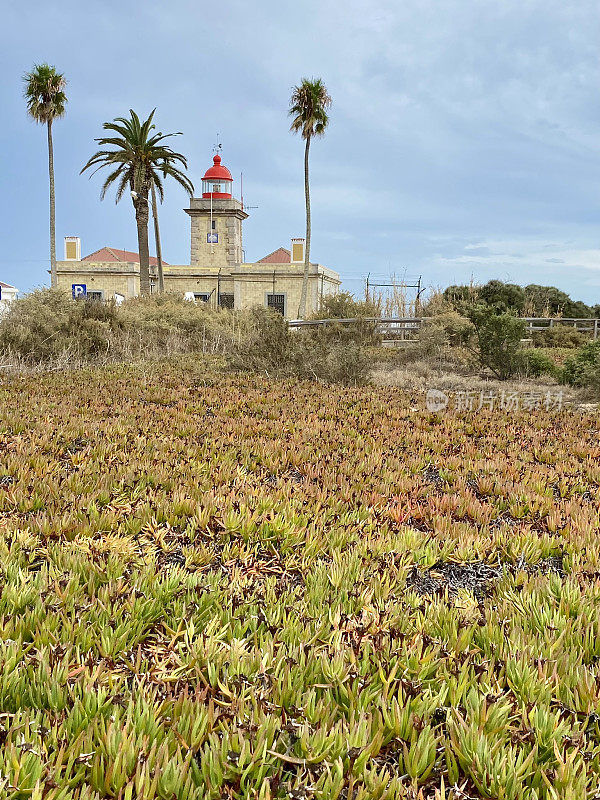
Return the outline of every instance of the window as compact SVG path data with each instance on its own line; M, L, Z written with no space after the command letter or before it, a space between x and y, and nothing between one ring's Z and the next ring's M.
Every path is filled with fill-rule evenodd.
M104 296L103 290L91 290L93 291L88 290L86 297L88 301L102 301Z
M213 182L214 179L202 180L202 190L204 195L217 194L231 194L232 188L232 181L223 179L218 182Z
M221 293L219 296L218 303L219 307L229 309L234 309L234 295L227 293L228 294Z
M267 307L285 316L285 294L267 294Z
M210 293L194 293L194 299L197 301L208 302L210 298Z
M216 229L216 220L212 220L211 223L211 228L214 232Z

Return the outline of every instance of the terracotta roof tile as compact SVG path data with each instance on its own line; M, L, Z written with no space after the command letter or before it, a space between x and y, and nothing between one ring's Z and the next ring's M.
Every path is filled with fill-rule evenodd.
M116 262L139 263L139 257L138 253L109 247L105 246L91 254L84 257L82 261L103 262ZM157 259L154 257L150 257L150 266L157 266ZM163 260L163 264L168 265L166 261Z
M257 263L271 263L276 264L287 263L291 263L291 252L283 247L281 247L261 259Z
M15 289L15 287L2 281L0 281L0 287L2 288Z

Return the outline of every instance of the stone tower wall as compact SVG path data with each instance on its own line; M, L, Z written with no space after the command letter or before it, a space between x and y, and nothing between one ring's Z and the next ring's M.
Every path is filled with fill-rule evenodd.
M242 245L242 221L248 216L242 209L241 203L236 200L212 200L212 218L215 223L215 230L211 230L211 199L199 199L193 198L187 211L191 218L191 266L220 267L229 267L243 262ZM217 233L219 242L211 243L207 239L209 233Z

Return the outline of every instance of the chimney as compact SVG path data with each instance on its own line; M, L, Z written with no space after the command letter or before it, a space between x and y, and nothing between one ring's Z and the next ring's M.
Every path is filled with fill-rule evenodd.
M65 260L72 261L70 260L77 261L81 260L81 241L79 237L65 237L64 241L65 245Z
M295 238L291 240L291 263L304 263L305 255L305 238Z

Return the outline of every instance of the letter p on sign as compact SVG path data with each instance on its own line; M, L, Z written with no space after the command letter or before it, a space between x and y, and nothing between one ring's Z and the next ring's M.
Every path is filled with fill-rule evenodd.
M72 284L72 297L75 299L82 297L87 297L87 285L83 284Z

